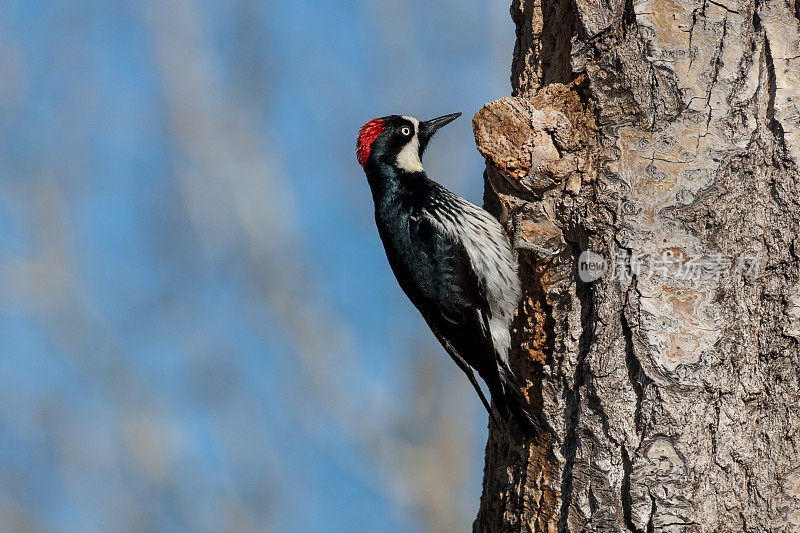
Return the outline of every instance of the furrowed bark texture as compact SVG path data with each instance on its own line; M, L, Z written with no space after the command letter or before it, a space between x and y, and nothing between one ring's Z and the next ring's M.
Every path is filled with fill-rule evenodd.
M800 531L800 268L800 175L800 8L794 0L515 0L510 11L518 29L512 71L513 96L487 104L473 119L477 145L487 162L486 204L507 226L519 251L525 295L515 328L514 370L528 381L526 392L546 423L544 434L535 442L525 442L513 431L489 430L483 492L474 531ZM608 267L600 278L582 281L577 269L589 249Z

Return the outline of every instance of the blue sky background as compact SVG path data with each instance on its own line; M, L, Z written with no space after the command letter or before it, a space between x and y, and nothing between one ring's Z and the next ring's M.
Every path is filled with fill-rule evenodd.
M371 117L397 113L426 118L459 111L465 115L438 135L425 160L430 175L471 200L481 202L483 162L474 148L470 118L486 102L506 95L514 32L506 0L387 1L119 0L7 0L0 7L0 335L0 531L450 531L467 529L478 507L487 417L467 382L442 351L393 280L375 230L368 187L354 157L355 132Z

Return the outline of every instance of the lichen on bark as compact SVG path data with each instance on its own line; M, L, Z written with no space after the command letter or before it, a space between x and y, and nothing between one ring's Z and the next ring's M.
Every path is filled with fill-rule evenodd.
M800 22L795 5L783 0L611 0L599 3L587 0L514 1L510 10L518 31L512 70L513 96L487 104L474 118L475 141L488 166L486 204L507 226L519 255L525 294L515 326L514 371L527 379L527 392L547 428L533 443L492 426L487 444L483 494L475 531L800 531L800 442L797 428L800 409L800 261L798 252L800 221ZM604 259L608 268L598 279L582 281L575 267L587 249Z

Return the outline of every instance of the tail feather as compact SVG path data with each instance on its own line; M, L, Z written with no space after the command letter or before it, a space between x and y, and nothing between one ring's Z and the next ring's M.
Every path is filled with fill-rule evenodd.
M539 434L540 430L540 424L530 404L517 384L513 373L506 369L502 369L500 374L504 392L504 396L505 402L511 414L525 433L531 436L535 436Z

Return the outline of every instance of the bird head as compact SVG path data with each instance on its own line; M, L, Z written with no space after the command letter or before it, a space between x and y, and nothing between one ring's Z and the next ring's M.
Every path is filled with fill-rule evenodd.
M370 120L360 130L357 141L357 157L359 162L366 171L369 161L376 161L392 166L404 172L422 172L421 158L432 136L438 129L459 117L462 113L454 113L423 122L412 117L395 115Z

